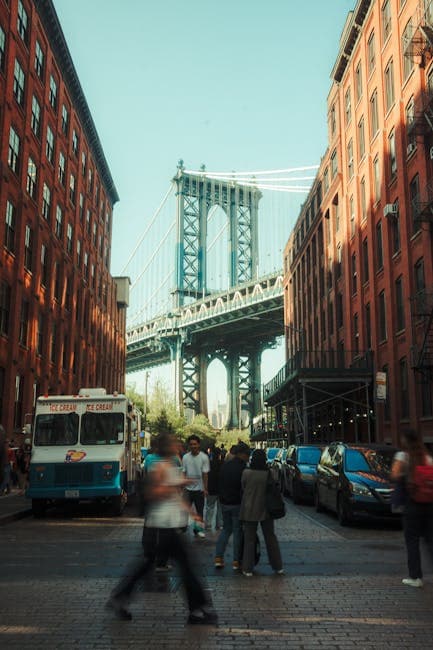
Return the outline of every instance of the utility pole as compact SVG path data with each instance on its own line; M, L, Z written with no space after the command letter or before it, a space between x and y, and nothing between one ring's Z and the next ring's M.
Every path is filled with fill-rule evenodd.
M148 380L150 375L149 371L145 371L145 381L144 402L144 424L143 429L145 430L147 422L147 417L148 397Z

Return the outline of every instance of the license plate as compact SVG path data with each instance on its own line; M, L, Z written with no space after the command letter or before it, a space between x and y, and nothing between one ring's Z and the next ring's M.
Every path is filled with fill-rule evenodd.
M79 498L79 490L65 490L65 498L71 498L69 499Z

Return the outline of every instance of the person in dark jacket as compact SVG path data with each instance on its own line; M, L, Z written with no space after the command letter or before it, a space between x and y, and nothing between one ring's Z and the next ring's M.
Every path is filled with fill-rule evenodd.
M223 520L223 528L218 538L216 546L214 566L217 568L224 568L224 555L229 539L233 533L233 570L240 570L240 557L241 529L239 517L240 507L242 497L241 486L241 477L249 458L250 448L244 443L240 442L236 447L234 457L230 460L224 462L220 472L219 481L219 497L221 505Z
M215 527L217 530L221 529L223 524L221 506L218 495L219 487L219 476L223 461L221 450L217 447L210 448L210 470L208 474L208 494L206 498L205 521L205 528L210 531L212 528L213 519L215 518Z

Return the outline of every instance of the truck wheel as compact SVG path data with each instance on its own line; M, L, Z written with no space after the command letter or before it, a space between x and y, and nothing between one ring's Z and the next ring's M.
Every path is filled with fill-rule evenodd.
M32 513L35 518L43 518L46 514L47 503L46 499L32 499Z
M112 497L112 511L114 516L121 516L123 512L125 506L126 500L125 495L123 492L122 494L114 497Z

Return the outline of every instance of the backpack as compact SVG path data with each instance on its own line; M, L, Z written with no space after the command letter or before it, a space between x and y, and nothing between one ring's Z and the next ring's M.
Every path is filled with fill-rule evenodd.
M417 503L433 503L433 465L416 465L414 468L410 483L409 484L409 491L411 499Z
M277 519L285 517L285 506L280 489L279 484L275 482L269 470L266 484L265 503L266 511L271 519Z

